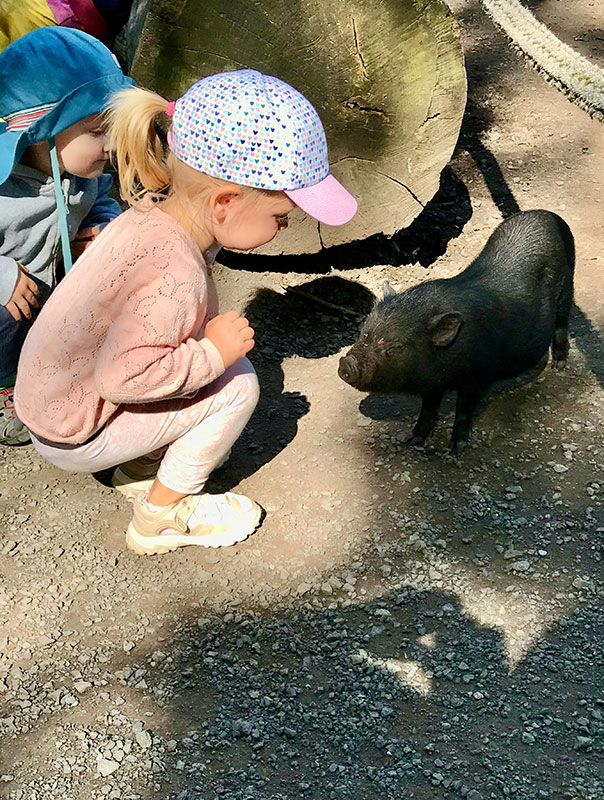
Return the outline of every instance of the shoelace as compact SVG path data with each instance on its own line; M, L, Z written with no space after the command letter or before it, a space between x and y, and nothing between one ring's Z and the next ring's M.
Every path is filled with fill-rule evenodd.
M193 512L193 516L201 520L206 520L210 523L220 523L224 521L225 513L229 510L225 503L220 501L216 496L206 495L202 501L197 503Z
M222 495L203 495L199 500L195 507L194 516L201 521L206 521L211 524L227 523L232 516L235 510L230 503L228 496Z

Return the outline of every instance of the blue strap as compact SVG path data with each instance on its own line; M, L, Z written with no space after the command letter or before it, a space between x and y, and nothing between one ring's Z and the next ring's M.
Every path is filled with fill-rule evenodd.
M72 260L65 205L61 183L61 178L54 138L50 136L49 141L51 165L53 176L54 187L57 205L64 269L66 274L72 268Z

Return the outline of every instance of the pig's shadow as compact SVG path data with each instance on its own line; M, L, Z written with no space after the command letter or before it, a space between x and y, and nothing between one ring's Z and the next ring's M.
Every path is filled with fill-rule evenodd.
M391 421L396 420L401 422L401 432L410 434L421 409L421 400L419 396L400 393L394 394L370 394L363 399L359 405L359 410L364 416L376 420ZM514 412L519 412L521 406L531 401L531 391L513 391L530 387L546 369L550 357L549 350L536 366L514 378L494 382L480 402L473 417L473 427L477 425L490 402L496 397L508 395L506 402L512 403ZM444 426L449 434L452 427L455 413L456 392L452 390L446 393L440 407L436 430L440 430ZM427 449L431 450L430 444L432 437L427 440ZM501 424L507 424L504 419Z
M375 298L370 291L358 283L335 276L316 279L285 290L283 294L267 288L259 289L244 311L255 331L256 346L249 355L260 381L260 398L255 413L235 446L228 462L211 476L211 491L224 491L225 485L231 487L270 461L293 440L297 431L298 420L307 413L310 407L307 397L299 392L284 392L283 360L296 356L307 359L318 359L331 355L356 341L361 323L372 308ZM333 381L340 380L334 371Z

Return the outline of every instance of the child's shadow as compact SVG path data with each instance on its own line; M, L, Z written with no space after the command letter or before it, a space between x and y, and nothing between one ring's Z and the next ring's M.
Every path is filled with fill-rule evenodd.
M362 321L372 308L375 298L370 291L358 283L335 276L319 278L285 290L283 294L267 288L260 289L249 303L244 312L255 331L256 346L249 355L258 375L260 386L260 399L254 415L235 446L228 462L211 477L210 491L224 491L224 487L234 485L270 461L294 439L298 420L309 411L310 405L306 396L297 392L284 392L284 375L281 362L292 356L310 359L324 358L355 342Z

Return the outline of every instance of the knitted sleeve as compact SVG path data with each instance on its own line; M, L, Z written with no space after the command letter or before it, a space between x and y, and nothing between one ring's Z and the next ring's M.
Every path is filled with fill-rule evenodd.
M130 270L117 296L112 299L113 317L102 345L95 358L94 383L101 398L113 403L141 403L190 395L222 374L225 369L220 353L208 339L201 336L207 309L207 285L205 275L200 271L193 277L178 271L178 255L173 252L172 269L166 269L161 263L154 269Z

